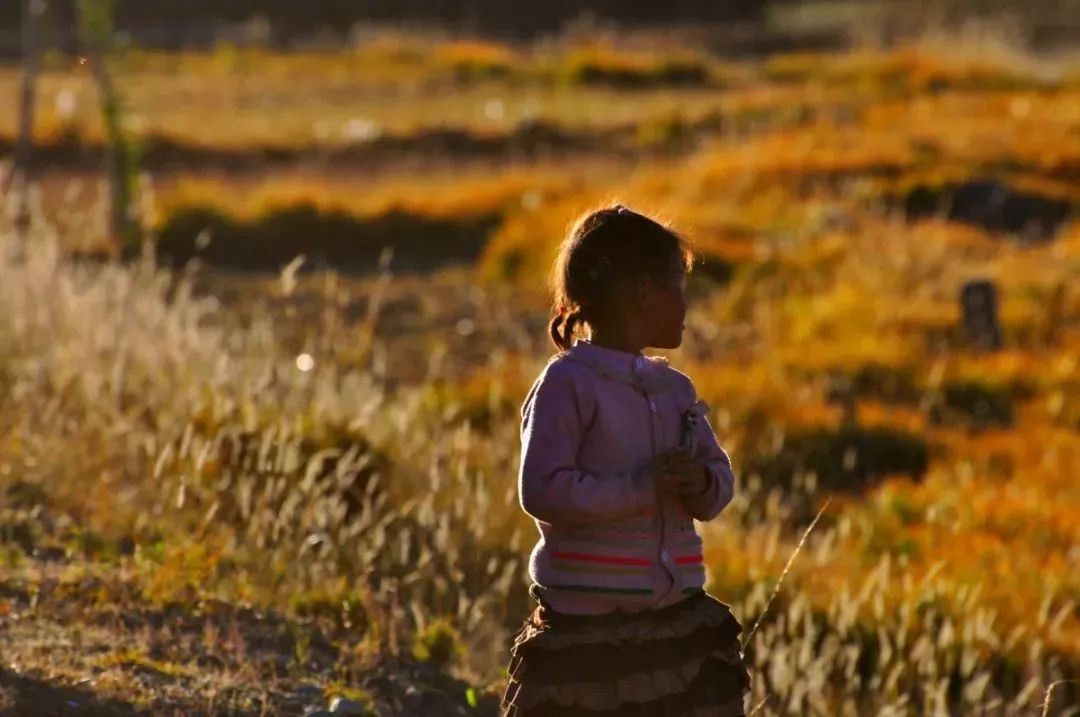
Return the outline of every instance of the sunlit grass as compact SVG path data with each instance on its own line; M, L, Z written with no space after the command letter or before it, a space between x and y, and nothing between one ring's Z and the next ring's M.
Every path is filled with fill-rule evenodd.
M6 363L16 402L5 414L14 431L4 445L4 464L34 485L48 486L50 506L105 534L130 533L135 539L140 592L150 601L192 601L204 595L295 608L280 598L336 585L342 594L366 594L370 613L404 650L414 625L393 610L390 585L438 613L472 615L457 622L466 650L459 668L495 685L503 657L498 615L513 623L505 602L519 606L527 524L517 508L512 476L516 453L515 402L541 357L497 366L456 390L426 386L389 391L366 371L325 365L307 375L275 347L272 324L264 322L231 337L204 326L208 306L183 293L167 302L162 281L140 268L76 269L59 258L46 236L36 235L25 263L8 265L4 307L25 321L4 323L5 336L30 363ZM1077 621L1066 607L1080 588L1070 578L1076 543L1070 469L1076 460L1076 429L1042 429L1033 424L1008 444L990 435L968 438L963 431L935 431L951 452L921 484L896 480L830 508L826 526L814 535L751 647L759 696L781 701L766 711L852 704L886 706L918 694L927 710L944 697L924 687L961 680L964 704L977 705L1002 693L1017 707L1033 704L1039 692L1021 689L1065 674L1052 666L1051 654L1070 654ZM800 384L784 364L799 362L780 351L793 336L773 331L750 366L683 362L715 409L714 425L737 462L752 439L746 428L834 422L812 383ZM718 523L705 527L711 588L749 622L794 545L785 527L785 497L761 492L743 475L738 500ZM385 496L377 481L352 520L338 480L305 478L319 473L297 442L302 436L326 436L328 430L368 441L388 462ZM277 446L267 465L214 463L222 437L235 430L254 430L257 444ZM802 344L819 342L825 328L794 312ZM864 656L878 632L891 647L868 664ZM993 671L999 659L1013 660L1017 684ZM883 311L840 301L840 313ZM362 476L362 452L342 477ZM128 655L114 664L131 669L147 664ZM695 312L694 322L723 321L723 314L703 314ZM917 352L897 355L897 362L925 363ZM1067 381L1073 372L1059 360L1055 377ZM860 677L852 684L835 681L853 668ZM371 585L362 577L372 568L383 577ZM76 485L50 476L83 475ZM823 638L833 647L803 652ZM1016 570L1039 579L1009 580ZM748 323L767 328L753 312ZM866 413L868 423L890 418ZM837 256L840 273L849 257Z

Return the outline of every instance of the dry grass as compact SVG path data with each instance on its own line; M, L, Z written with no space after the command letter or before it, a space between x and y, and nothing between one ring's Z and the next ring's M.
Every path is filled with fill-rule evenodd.
M207 325L209 305L182 290L168 302L166 276L135 267L76 268L58 256L52 239L39 233L24 263L7 265L5 301L5 341L20 348L3 373L15 401L5 413L5 480L44 490L7 515L4 523L37 525L31 543L40 549L78 529L105 536L132 536L134 560L91 550L88 559L130 566L139 599L155 604L210 597L296 609L277 596L323 593L334 603L355 595L365 607L367 633L346 631L346 641L378 635L384 651L404 651L427 611L409 615L408 604L453 617L466 642L460 670L478 683L495 685L503 657L503 631L519 610L527 524L517 510L512 475L516 449L513 401L540 357L504 371L471 367L477 381L456 402L477 391L488 413L477 429L426 386L390 390L380 385L376 363L353 369L319 362L317 371L304 373L276 346L273 325L265 320L226 335ZM810 538L782 593L750 647L760 696L773 695L763 710L901 709L903 703L931 711L947 699L965 705L1035 705L1043 683L1069 673L1078 622L1073 614L1076 498L1068 477L1077 460L1075 429L1036 418L1012 434L971 436L956 431L949 457L921 484L891 482L833 511L837 517ZM711 590L734 604L745 621L758 613L790 550L784 497L744 479L739 497L720 523L706 528ZM751 417L761 410L781 424L800 410L790 397L814 394L785 382L783 362L757 355L774 377L768 382L754 381L754 371L727 382L726 362L686 365L720 410L715 424L736 457ZM300 438L335 446L333 435L372 446L323 478ZM227 435L246 429L270 451L262 464L215 458ZM358 505L346 498L368 459L385 467ZM1065 352L1045 388L1057 392L1073 374ZM697 328L726 322L703 305L691 320ZM130 673L148 669L125 653L109 665ZM125 694L124 681L99 690L105 697ZM79 474L78 483L51 477Z

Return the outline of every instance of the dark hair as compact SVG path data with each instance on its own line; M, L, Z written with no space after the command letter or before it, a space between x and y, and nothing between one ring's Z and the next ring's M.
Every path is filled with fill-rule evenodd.
M618 302L640 277L647 276L661 280L667 277L678 260L684 272L691 271L693 252L686 238L667 226L620 204L587 213L578 218L562 243L553 267L551 282L555 314L550 323L550 335L557 348L564 350L571 348L575 327L584 322L593 326L613 319L618 311Z

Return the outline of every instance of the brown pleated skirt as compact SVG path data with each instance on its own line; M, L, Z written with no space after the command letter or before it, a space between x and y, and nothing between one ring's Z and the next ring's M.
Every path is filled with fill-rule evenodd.
M515 637L510 652L508 682L501 704L501 717L598 717L602 715L629 717L743 717L745 696L752 681L743 661L739 639L742 628L727 605L701 590L673 605L637 613L615 612L602 615L572 615L553 611L542 602L529 615Z

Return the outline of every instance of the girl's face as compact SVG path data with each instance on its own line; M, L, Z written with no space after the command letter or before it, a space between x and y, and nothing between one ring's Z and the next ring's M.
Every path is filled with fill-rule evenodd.
M644 332L649 338L647 345L657 348L670 349L678 348L681 344L687 306L685 291L686 287L686 273L681 261L675 261L669 271L660 278L647 277L642 286L642 319Z

